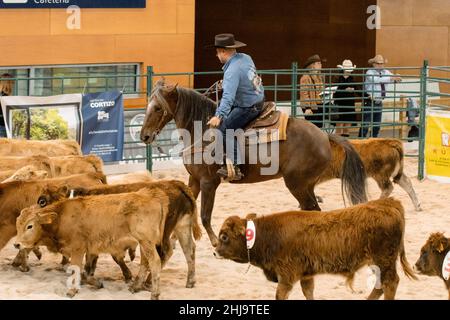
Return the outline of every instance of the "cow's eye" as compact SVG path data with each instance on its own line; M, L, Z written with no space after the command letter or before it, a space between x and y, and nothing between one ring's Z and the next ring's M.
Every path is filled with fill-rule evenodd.
M29 230L33 228L33 226L32 225L28 225L26 229Z
M229 239L227 235L225 234L221 234L220 236L220 240L223 242L227 242Z
M39 206L41 207L45 207L47 204L47 199L46 201L45 197L40 197L38 201Z

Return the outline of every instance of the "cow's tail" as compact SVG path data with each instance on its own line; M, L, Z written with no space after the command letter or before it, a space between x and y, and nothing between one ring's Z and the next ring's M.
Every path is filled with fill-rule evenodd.
M395 176L394 175L393 180L396 184L400 180L403 174L404 164L404 153L403 144L400 140L394 139L390 139L389 138L388 143L394 150L397 154L399 163L398 164L399 167L397 172Z
M400 247L400 262L403 270L406 276L410 279L418 280L418 279L411 267L406 257L406 255L404 245L404 233L403 231Z
M341 176L341 182L342 194L347 196L351 203L353 205L367 202L367 177L364 165L359 155L349 141L337 135L330 134L329 137L330 143L334 142L335 143L342 147L345 153L345 158L342 165ZM345 202L345 196L344 198L344 204Z
M196 200L193 195L192 192L188 186L181 182L178 183L180 189L183 193L188 199L189 200L191 209L190 212L192 219L192 229L193 235L195 240L200 240L202 236L201 228L198 221L198 212L197 207Z

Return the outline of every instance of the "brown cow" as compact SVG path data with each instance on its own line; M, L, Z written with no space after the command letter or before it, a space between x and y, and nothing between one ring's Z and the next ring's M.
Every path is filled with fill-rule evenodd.
M52 179L29 181L16 181L0 184L0 250L7 244L10 239L16 235L16 220L22 209L36 204L40 196L44 190L58 189L64 185L68 185L73 188L80 187L87 187L106 182L106 178L103 174L95 173L82 174ZM26 252L22 251L14 261L14 266L20 266L22 271L28 271L29 269L26 263Z
M446 281L443 276L443 268L446 268L450 273L450 261L446 261L446 265L444 267L443 265L445 257L449 254L450 250L450 239L445 237L443 233L432 233L429 237L426 243L421 249L420 256L415 265L415 268L419 273L430 276L437 276L441 278L444 282L448 291L448 298L450 301L450 277Z
M1 183L5 183L15 181L23 181L36 180L40 180L48 178L49 174L47 171L43 170L39 170L33 165L28 165L18 170L13 172L6 177L4 179L2 174L0 171L0 179Z
M40 154L50 156L82 155L82 153L79 144L73 140L52 140L46 141L24 140L14 139L0 138L0 156L30 156Z
M139 242L141 253L140 271L134 283L130 289L142 288L150 266L152 285L152 299L158 299L160 294L159 285L159 275L162 263L157 249L162 245L165 223L169 217L170 199L162 190L148 188L144 188L139 191L126 193L81 197L60 201L41 209L29 208L23 210L17 221L18 234L15 246L19 248L32 248L37 243L50 239L57 242L62 253L71 256L71 263L81 269L82 260L86 253L97 255L104 252L112 253L117 251L116 243L124 238L133 237ZM175 232L181 243L188 243L189 252L184 253L195 263L195 244L192 239L192 231L200 230L196 217L197 213L194 197L190 193L186 195L184 204L185 214L175 218ZM189 270L188 283L194 282L194 270ZM70 289L67 295L72 296L77 293L77 289ZM86 280L90 283L95 283L94 278L88 276Z
M146 188L150 190L162 191L169 198L169 215L166 220L162 244L158 251L164 266L171 256L173 252L173 248L171 244L170 237L176 227L177 222L181 216L191 213L190 207L195 205L195 199L193 199L190 189L185 184L180 181L174 180L159 180L161 181L135 183L116 185L106 185L96 186L89 188L75 188L70 190L67 186L63 186L57 190L44 190L38 201L41 203L50 204L64 199L70 196L90 196L95 195L118 194L129 192L134 192ZM193 287L194 283L195 266L194 262L188 253L190 252L190 242L182 239L180 243L188 265L188 276L187 287ZM91 254L87 259L85 270L89 275L93 276L96 268L97 256ZM201 236L201 229L196 229L198 216L194 215L194 237L197 241ZM118 263L125 275L124 269L128 269L123 261L119 258L113 259ZM151 286L151 276L143 287L147 289ZM191 201L192 205L187 205L187 200ZM136 291L140 288L135 288Z
M349 140L360 156L366 170L367 176L371 177L375 180L382 192L380 198L387 198L393 190L393 186L392 181L398 185L407 192L413 203L416 211L422 211L421 206L410 180L404 173L404 156L403 145L401 141L397 139L372 138L363 140ZM320 179L320 183L328 181L335 178L340 179L342 170L342 164L345 158L343 147L330 139L330 144L332 148L332 159L329 166L323 173Z
M22 157L14 156L4 156L0 157L0 171L9 171L13 170L16 171L26 166L31 165L37 170L43 170L49 173L50 176L53 177L53 172L54 170L52 161L50 157L43 155L35 155L31 156L20 156Z
M33 165L38 170L44 170L48 172L50 177L57 177L90 172L103 172L103 164L102 159L94 155L80 156L49 157L42 155L33 155L35 156L23 157L0 157L0 170L17 170L28 165Z
M303 293L307 299L313 299L314 275L326 273L339 274L347 277L347 283L351 286L355 272L365 265L376 265L380 269L381 279L381 288L374 288L368 299L379 299L383 292L385 299L394 299L399 281L396 269L396 262L398 255L405 274L411 278L416 278L406 259L403 240L405 223L404 210L400 202L392 198L386 198L344 209L325 212L303 211L293 211L254 218L248 217L255 223L255 246L248 251L246 245L246 220L235 216L226 219L219 234L219 242L214 255L241 263L248 263L261 268L269 281L278 282L276 299L287 299L294 284L300 280Z

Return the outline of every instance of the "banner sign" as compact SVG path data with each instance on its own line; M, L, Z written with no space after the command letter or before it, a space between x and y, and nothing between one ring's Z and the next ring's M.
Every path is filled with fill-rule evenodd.
M121 161L123 156L124 122L123 97L122 93L118 91L82 95L78 94L69 94L45 97L13 96L4 96L0 98L1 107L3 111L8 138L39 140L72 139L79 143L84 154L95 154L99 156L106 162Z
M123 156L124 124L123 94L118 91L111 91L107 92L90 94L83 95L82 102L82 121L83 125L82 129L81 148L84 154L95 154L101 157L105 162L117 161L121 161Z
M22 8L27 8L31 9L36 8L42 9L43 8L66 8L73 5L77 6L81 8L146 8L146 0L0 0L0 9L5 9L9 8L13 9Z
M428 178L445 183L450 183L450 111L428 109L427 112L426 124L425 155L426 173Z

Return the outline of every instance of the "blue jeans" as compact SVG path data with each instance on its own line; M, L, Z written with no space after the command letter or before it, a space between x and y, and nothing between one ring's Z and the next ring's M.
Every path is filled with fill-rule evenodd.
M373 124L372 129L372 137L378 137L380 129L380 125L382 117L382 110L383 106L382 102L378 102L367 100L364 106L363 110L364 112L362 117L363 121L362 126L359 131L359 137L366 137L370 126L370 121ZM371 107L373 102L373 108Z
M229 155L230 152L227 149L226 153L228 158L232 159L234 164L240 164L242 163L239 151L237 140L235 136L231 134L228 138L225 131L228 129L234 129L232 130L242 129L258 117L262 110L265 101L263 101L250 107L245 108L239 107L233 107L227 118L222 121L218 129L222 132L223 138L223 142L224 150L226 150L227 140L229 145L233 144L233 156Z

